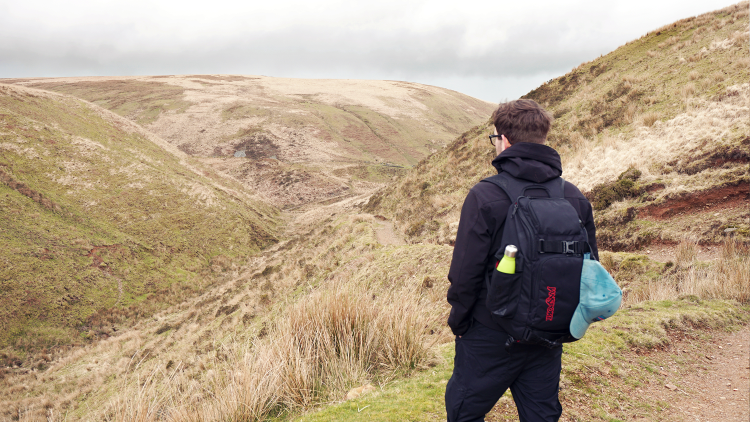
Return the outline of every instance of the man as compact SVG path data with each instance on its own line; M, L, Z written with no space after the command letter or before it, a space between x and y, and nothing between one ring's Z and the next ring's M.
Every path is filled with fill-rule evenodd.
M494 270L494 255L500 246L505 219L512 201L500 188L490 183L478 183L469 192L463 205L451 264L448 277L451 283L447 297L451 307L448 323L456 337L456 351L453 374L446 388L445 398L448 421L481 421L509 387L519 413L520 421L557 421L563 411L558 398L562 347L547 348L539 345L516 344L507 351L505 346L509 336L493 319L485 304L487 295L485 275ZM491 164L499 171L532 183L542 183L558 177L562 174L561 161L557 152L544 144L553 119L549 113L533 100L516 100L500 105L492 116L494 134L489 136L498 154ZM565 183L564 197L576 210L587 231L592 255L598 260L592 206L573 184ZM544 196L533 191L527 192L528 196Z

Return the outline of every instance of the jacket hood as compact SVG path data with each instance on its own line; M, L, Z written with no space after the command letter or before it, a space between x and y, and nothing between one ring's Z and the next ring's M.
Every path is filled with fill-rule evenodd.
M546 145L531 143L518 143L505 150L492 161L492 165L500 172L507 172L514 177L538 183L542 183L555 178L561 176L562 172L561 160L559 154L552 148Z

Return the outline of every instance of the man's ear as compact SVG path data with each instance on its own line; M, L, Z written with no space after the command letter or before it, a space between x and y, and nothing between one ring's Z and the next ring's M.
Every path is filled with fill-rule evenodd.
M506 139L505 135L501 135L501 137L503 145L503 150L507 149L511 147L511 145L507 138Z

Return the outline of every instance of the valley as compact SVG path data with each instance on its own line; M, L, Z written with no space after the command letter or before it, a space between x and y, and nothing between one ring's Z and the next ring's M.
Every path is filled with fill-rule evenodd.
M234 420L445 420L442 395L451 370L453 336L447 326L446 278L462 202L471 186L493 172L488 117L495 106L449 90L406 82L300 80L240 75L186 75L178 76L0 79L0 253L3 306L0 312L0 420ZM624 290L624 304L616 316L591 327L585 339L565 346L561 392L565 421L677 421L711 416L712 396L721 393L737 407L723 409L723 421L747 420L748 391L726 393L725 378L746 387L748 377L746 338L750 316L750 143L750 69L748 3L667 24L527 93L556 116L549 142L562 156L565 179L577 184L594 205L602 262ZM490 412L490 421L517 419L509 394ZM690 396L698 405L686 409Z
M222 75L186 75L174 76L104 78L58 78L11 80L7 82L69 94L84 99L132 120L221 174L236 180L274 206L285 208L367 192L404 171L430 153L442 147L460 133L486 119L493 105L447 89L398 81L369 81L299 80L258 76Z

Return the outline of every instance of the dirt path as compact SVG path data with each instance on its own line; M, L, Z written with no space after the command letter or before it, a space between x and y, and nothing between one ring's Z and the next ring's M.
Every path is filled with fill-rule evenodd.
M666 376L666 382L662 388L656 384L651 385L653 397L670 404L669 412L673 415L665 420L674 421L717 422L746 422L750 420L750 327L746 327L739 331L729 334L716 331L716 336L698 349L702 350L695 363L687 368L682 367L681 371L670 361L665 361L663 371ZM676 350L678 357L681 350Z
M404 245L405 243L403 239L394 231L393 222L385 220L387 221L379 221L376 227L376 236L378 241L383 245Z

